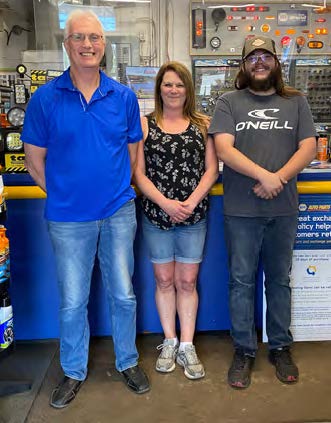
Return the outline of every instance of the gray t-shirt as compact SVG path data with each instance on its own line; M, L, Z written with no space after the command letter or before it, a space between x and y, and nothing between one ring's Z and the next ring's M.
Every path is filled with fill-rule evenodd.
M288 161L298 148L298 143L302 140L316 135L312 116L306 98L300 95L288 98L284 98L276 94L264 96L256 95L246 89L226 93L219 98L209 130L209 134L226 133L236 136L234 146L246 156L256 163L269 171L274 172L281 168ZM254 217L263 217L284 216L296 214L298 205L298 197L295 177L284 186L284 190L272 200L265 200L256 196L252 190L257 181L224 165L223 175L224 193L224 214L233 216Z

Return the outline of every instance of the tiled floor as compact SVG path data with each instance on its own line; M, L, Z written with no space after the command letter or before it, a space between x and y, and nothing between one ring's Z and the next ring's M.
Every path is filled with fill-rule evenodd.
M157 373L154 369L157 352L155 348L162 340L160 335L139 335L137 342L141 357L141 364L149 376L152 388L149 393L139 396L132 393L126 388L114 370L114 359L111 339L96 338L91 341L89 375L75 400L64 410L55 410L48 405L49 397L54 385L61 379L62 375L58 360L57 343L41 343L19 344L17 350L20 354L19 363L25 378L33 374L34 384L31 391L0 399L0 422L13 423L58 423L106 423L110 422L123 423L147 423L151 422L172 423L289 423L331 422L331 342L296 343L294 347L294 356L300 368L300 381L294 386L283 385L276 379L273 367L268 363L266 346L261 344L255 365L251 386L246 391L236 391L227 386L227 370L232 357L232 349L230 337L223 332L197 334L195 342L200 357L206 367L206 377L198 382L186 379L181 368L177 366L173 373L164 375ZM24 369L27 362L29 369Z

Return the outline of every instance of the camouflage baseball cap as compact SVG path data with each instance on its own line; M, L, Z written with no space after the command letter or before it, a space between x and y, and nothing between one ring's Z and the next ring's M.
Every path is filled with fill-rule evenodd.
M242 58L244 59L253 52L260 49L265 50L269 52L274 55L276 55L276 53L275 42L270 38L262 36L254 36L254 37L246 39L243 49L242 54Z

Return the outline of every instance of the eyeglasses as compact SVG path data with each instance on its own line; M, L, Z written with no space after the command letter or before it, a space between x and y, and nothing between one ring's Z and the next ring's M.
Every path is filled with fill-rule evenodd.
M185 87L185 85L181 83L176 83L178 84L172 83L163 83L162 86L166 88L171 88L176 87L178 89L184 89Z
M244 60L251 64L256 64L260 58L263 63L271 63L274 59L274 55L267 53L259 55L251 55L249 56L245 59Z
M89 41L93 44L96 44L100 42L104 38L103 35L101 35L94 33L89 34L79 33L73 33L69 35L68 34L67 40L70 39L74 42L77 43L83 43L87 37Z

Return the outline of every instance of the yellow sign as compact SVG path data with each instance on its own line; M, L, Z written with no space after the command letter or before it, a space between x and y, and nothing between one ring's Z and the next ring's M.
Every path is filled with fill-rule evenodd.
M24 164L25 154L23 153L16 153L18 154L12 153L6 153L5 156L5 171L8 172L25 172L27 171Z
M35 92L39 86L44 84L48 81L46 79L47 71L43 70L31 70L31 86L30 91L32 95Z
M44 84L46 81L46 76L47 72L43 70L31 70L31 79L33 83L42 84Z

